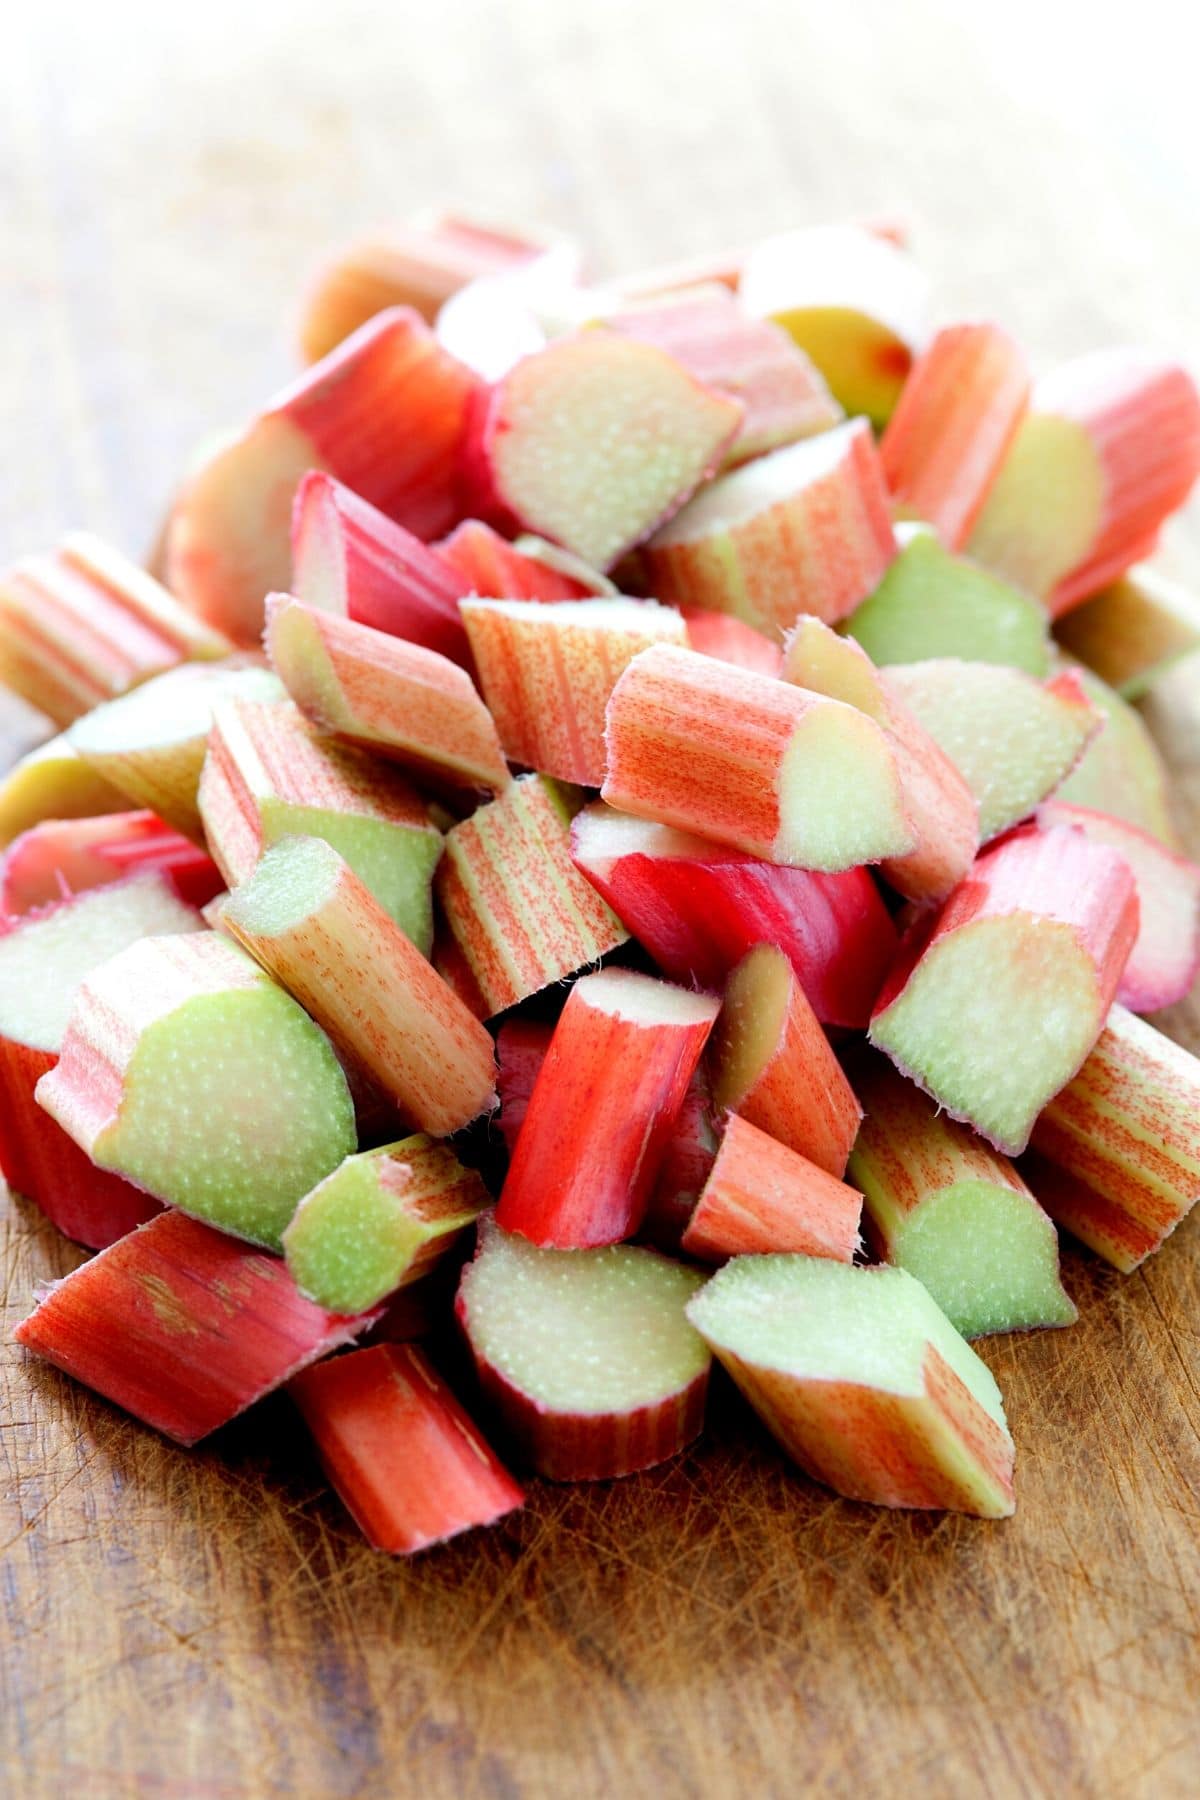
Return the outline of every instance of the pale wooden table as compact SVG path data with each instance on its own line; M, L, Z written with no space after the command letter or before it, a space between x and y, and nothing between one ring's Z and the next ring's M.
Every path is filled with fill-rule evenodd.
M754 1427L725 1418L702 1450L643 1478L590 1490L535 1487L528 1510L499 1532L396 1567L364 1551L321 1486L284 1405L188 1456L7 1349L1 1375L0 1518L4 1791L32 1797L456 1795L1185 1794L1198 1787L1200 1666L1200 1222L1193 1220L1148 1271L1126 1281L1069 1252L1065 1277L1084 1314L1077 1329L985 1345L1007 1397L1019 1450L1017 1519L1002 1527L857 1509L790 1475ZM904 208L951 310L993 311L1023 333L1039 359L1135 334L1197 354L1195 223L1200 204L1190 61L1155 0L1110 44L1066 7L840 6L560 0L448 0L429 10L342 5L81 6L50 0L8 23L0 66L1 554L39 547L65 526L85 524L143 548L184 458L288 372L287 309L322 243L424 201L452 199L584 231L608 270L847 211ZM9 1318L26 1312L34 1284L76 1260L21 1204L0 1218ZM1151 707L1192 825L1200 816L1199 683L1193 670ZM1173 534L1170 559L1200 574L1195 523ZM1200 1044L1194 1002L1171 1025Z

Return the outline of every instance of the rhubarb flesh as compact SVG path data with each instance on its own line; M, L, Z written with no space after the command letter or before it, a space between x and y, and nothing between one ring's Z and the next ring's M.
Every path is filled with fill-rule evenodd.
M1079 669L1073 671L1087 698L1101 716L1103 723L1076 765L1054 791L1057 800L1106 812L1150 833L1171 849L1179 849L1179 836L1173 822L1165 763L1141 715L1096 675Z
M436 546L437 554L458 574L462 593L516 599L548 601L579 599L598 592L598 588L556 567L542 555L537 556L510 543L484 521L466 520ZM606 578L596 577L603 584ZM527 545L539 540L529 539Z
M776 1255L736 1259L720 1271L688 1307L688 1316L789 1456L814 1478L849 1498L895 1507L952 1509L986 1518L1007 1518L1014 1510L1012 1479L1014 1451L995 1379L915 1278L899 1268L854 1268L830 1259Z
M566 1252L536 1248L519 1237L494 1229L482 1233L479 1252L463 1274L457 1305L485 1393L533 1469L553 1481L609 1479L646 1468L673 1456L700 1433L711 1358L701 1338L686 1321L685 1308L704 1277L650 1250L629 1246Z
M419 1349L390 1342L327 1360L304 1370L288 1387L312 1434L325 1472L365 1537L375 1550L410 1555L473 1528L491 1524L523 1504L523 1495Z
M23 833L49 819L62 821L118 811L126 804L124 795L87 765L63 733L23 756L0 780L0 845L7 845Z
M1142 697L1168 669L1200 648L1200 601L1188 590L1147 567L1134 569L1062 617L1055 627L1061 645L1129 702Z
M858 1248L862 1195L737 1115L729 1117L719 1149L680 1242L685 1253L705 1261L721 1262L732 1256L789 1252L850 1262Z
M99 1167L117 1172L155 1197L250 1241L275 1249L298 1201L354 1148L353 1108L344 1075L324 1034L241 950L216 933L142 939L89 974L79 987L57 1065L38 1082L37 1101Z
M371 1315L350 1318L326 1312L299 1293L283 1262L176 1212L165 1212L56 1283L14 1333L20 1344L182 1445L190 1446L231 1420L316 1359L350 1340L371 1323Z
M191 906L202 907L224 887L220 874L207 854L150 812L136 811L78 819L49 819L25 832L0 855L0 916L14 919L79 893L118 882L128 875L149 871L162 874L178 897Z

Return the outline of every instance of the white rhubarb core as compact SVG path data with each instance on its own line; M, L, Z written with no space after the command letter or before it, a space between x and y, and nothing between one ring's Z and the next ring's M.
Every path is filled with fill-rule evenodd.
M673 1024L682 1026L711 1023L716 1002L707 994L696 993L638 972L616 968L602 970L582 978L575 991L594 1009L614 1017L650 1025Z
M728 533L773 507L787 501L836 469L846 457L848 440L859 432L856 420L769 453L711 483L653 538L655 547L695 541Z
M1099 456L1088 432L1079 423L1047 413L1029 412L1022 423L973 528L967 547L969 555L1039 599L1047 596L1061 578L1085 558L1099 530L1105 502L1105 479Z
M548 1412L581 1415L625 1414L655 1404L688 1387L708 1368L709 1350L685 1317L686 1304L703 1284L704 1276L649 1250L625 1245L583 1250L539 1249L520 1237L491 1228L483 1234L479 1254L464 1272L461 1290L471 1344L476 1357Z
M820 705L798 723L783 761L779 785L780 827L773 860L818 870L836 871L905 854L915 846L905 814L897 770L887 739L873 720L838 701Z
M230 668L212 664L187 664L154 678L122 696L95 708L72 725L67 736L75 750L86 758L120 757L176 748L207 737L216 704L233 700L271 702L287 698L282 682L272 670L255 667Z
M601 801L587 806L576 817L572 826L572 856L577 865L603 879L609 876L618 862L629 856L643 856L656 860L689 860L711 862L740 859L744 854L679 829L621 812Z
M1001 1429L1007 1430L1001 1394L991 1373L913 1276L896 1267L859 1267L821 1258L777 1254L737 1258L726 1265L688 1306L688 1317L712 1348L749 1364L806 1381L853 1384L900 1396L919 1397L925 1393L924 1365L927 1347L932 1347Z
M326 905L333 897L344 861L327 839L313 836L284 838L261 858L250 880L231 892L222 904L221 912L250 936L270 938L289 931Z
M179 900L165 878L149 872L81 894L40 917L34 916L0 938L0 1036L48 1052L59 1052L79 985L93 970L130 945L147 936L163 936L204 930L199 914Z
M888 1259L917 1278L963 1337L1074 1322L1077 1314L1059 1279L1058 1238L1051 1220L1028 1196L986 1180L966 1180L927 1196L895 1233Z

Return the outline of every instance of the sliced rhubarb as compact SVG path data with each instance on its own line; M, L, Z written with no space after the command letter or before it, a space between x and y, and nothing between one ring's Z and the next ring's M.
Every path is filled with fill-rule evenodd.
M730 615L698 607L681 608L686 627L688 644L694 650L760 673L777 676L782 668L782 652L778 643L744 622Z
M144 938L92 971L79 987L57 1065L37 1083L37 1101L99 1167L117 1172L152 1195L255 1243L277 1248L297 1201L354 1148L354 1111L344 1075L324 1034L241 950L217 933Z
M49 819L64 821L119 811L127 803L123 794L91 769L76 752L65 733L29 752L0 778L0 845L8 845L23 833Z
M887 684L962 773L978 803L980 837L986 841L1028 815L1055 789L1079 760L1099 724L1097 715L1078 683L1066 676L1044 686L1019 670L946 658L888 669Z
M1141 715L1101 679L1087 670L1075 669L1074 673L1088 700L1100 715L1103 723L1078 762L1054 792L1057 800L1106 812L1150 833L1173 850L1181 846L1172 816L1167 767Z
M266 644L270 658L296 704L320 731L410 768L435 786L501 789L511 779L494 721L465 671L442 655L282 595L268 597Z
M516 781L504 794L449 831L434 886L444 923L434 960L448 981L480 1017L490 1017L590 965L627 940L628 932L572 862L569 831L578 798L551 781L533 775Z
M76 532L47 555L27 558L0 574L0 681L63 727L95 705L184 660L225 656L231 647L228 640L196 619L154 578L97 538Z
M582 978L572 989L536 1081L497 1208L497 1223L539 1245L576 1248L616 1243L636 1233L692 1076L718 1012L717 1001L626 970L608 970Z
M464 1168L450 1148L420 1134L348 1158L302 1200L282 1238L287 1264L302 1292L334 1311L362 1312L396 1290L422 1278L492 1203L477 1172Z
M863 1195L737 1115L729 1117L720 1146L681 1241L683 1251L704 1261L720 1262L734 1256L787 1252L850 1262L859 1246L859 1225Z
M786 955L772 944L761 944L752 949L731 974L709 1055L716 1108L736 1113L833 1176L841 1177L863 1113Z
M359 750L318 740L295 707L235 701L217 708L200 785L200 809L212 854L232 887L249 877L263 851L287 835L317 835L333 846L421 951L428 952L432 937L431 879L442 850L442 839L423 802L404 778Z
M176 1441L188 1447L237 1416L317 1358L347 1342L370 1325L371 1316L350 1318L326 1312L300 1293L281 1259L239 1242L177 1212L165 1212L53 1285L14 1334L20 1344Z
M176 504L169 529L167 559L169 585L200 615L242 643L253 643L261 632L263 596L289 586L290 517L295 490L308 469L324 470L419 537L429 539L444 533L458 520L458 458L470 407L482 388L478 378L445 351L415 311L397 307L378 315L271 401L233 442L225 444L187 482Z
M598 591L594 587L554 566L542 555L536 556L511 544L485 522L467 519L435 547L439 556L458 575L461 593L517 599L549 601L580 599Z
M547 1053L554 1029L550 1022L517 1018L505 1021L497 1034L496 1049L498 1070L497 1083L500 1105L497 1121L508 1153L512 1155L538 1075Z
M747 853L595 803L578 814L570 830L574 861L669 977L719 991L733 968L755 943L774 943L788 956L818 1016L824 1023L863 1028L895 951L896 931L868 872L860 866L834 874L768 864Z
M118 882L130 874L149 871L161 874L178 897L191 906L202 907L224 887L220 873L206 853L150 812L137 811L77 819L50 818L20 835L0 857L0 915L13 918L38 910L74 894Z
M1051 1101L1034 1127L1033 1150L1023 1165L1034 1192L1054 1219L1119 1270L1130 1272L1161 1246L1200 1197L1200 1060L1119 1005L1114 1007L1096 1046L1073 1081Z
M1184 502L1200 471L1200 394L1184 367L1143 349L1113 349L1082 355L1056 369L1035 386L1030 411L1015 438L969 541L970 554L1044 600L1056 616L1113 581L1150 550L1165 519ZM1054 493L1054 505L1045 504L1046 492Z
M818 437L777 450L710 484L651 540L641 553L651 592L662 601L729 612L764 632L780 635L805 611L833 623L847 616L877 587L896 551L886 491L871 433L863 420L855 420Z
M685 649L663 645L643 652L629 665L615 687L608 709L605 800L620 810L706 836L774 862L833 872L907 852L914 846L893 754L880 726L851 707Z
M560 542L602 570L651 533L718 466L742 419L741 405L698 383L676 360L654 346L595 331L563 339L519 363L494 390L475 450L483 483L503 512L526 528Z
M483 695L496 722L505 753L512 761L556 778L598 788L605 775L605 711L615 683L634 656L656 643L687 644L687 630L677 611L648 602L621 598L558 602L470 599L460 605Z
M1063 646L1128 701L1140 698L1177 662L1200 648L1200 602L1193 593L1149 567L1135 568L1085 602L1067 612L1056 625L1056 633Z
M984 854L932 924L916 927L878 1001L870 1032L872 1040L954 1117L971 1124L1003 1153L1019 1153L1042 1106L1076 1074L1101 1030L1138 930L1137 898L1130 868L1116 852L1067 829L1017 835Z
M901 513L931 523L951 550L962 546L987 497L1027 407L1030 379L1025 355L1006 331L992 323L967 323L939 329L912 368L880 443L880 455L888 486Z
M678 1453L700 1433L711 1357L685 1316L685 1307L704 1277L648 1249L626 1246L568 1252L535 1248L523 1239L494 1228L482 1232L479 1253L463 1274L456 1310L471 1347L485 1396L496 1408L523 1456L538 1473L555 1481L606 1480L655 1465Z
M928 1097L880 1058L864 1057L851 1065L855 1088L866 1114L849 1162L848 1177L866 1198L864 1222L869 1243L882 1258L916 1276L963 1337L1073 1322L1078 1314L1060 1282L1057 1235L1052 1224L1012 1165L967 1128L946 1116Z
M992 1519L1012 1514L1014 1450L996 1381L918 1281L901 1268L853 1268L831 1259L780 1255L738 1258L721 1270L688 1306L689 1317L782 1447L810 1476L849 1498L893 1507L950 1509Z
M390 1554L409 1555L477 1527L491 1524L523 1504L524 1496L421 1351L414 1346L384 1343L307 1367L288 1387L310 1430L330 1481L371 1547Z

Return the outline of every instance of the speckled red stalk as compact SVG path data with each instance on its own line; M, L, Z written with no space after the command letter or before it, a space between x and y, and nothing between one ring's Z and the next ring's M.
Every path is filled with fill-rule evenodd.
M450 535L434 546L438 555L457 575L460 594L545 601L581 599L597 590L545 562L520 551L482 520L463 520Z
M731 1256L791 1252L851 1262L858 1247L863 1195L735 1114L729 1118L712 1168L682 1237L682 1251L704 1261L723 1262Z
M782 668L782 651L777 643L743 621L729 615L698 607L680 608L685 622L689 646L696 651L763 674L778 676Z

